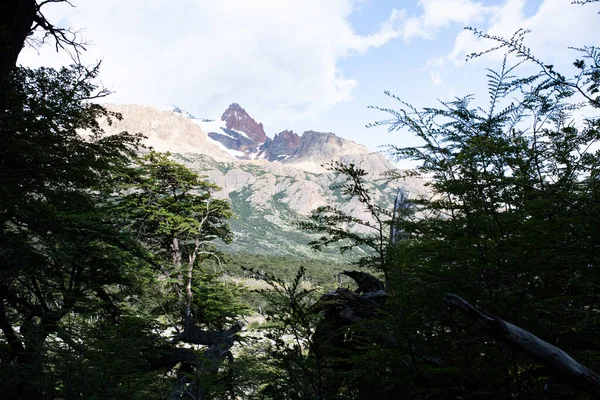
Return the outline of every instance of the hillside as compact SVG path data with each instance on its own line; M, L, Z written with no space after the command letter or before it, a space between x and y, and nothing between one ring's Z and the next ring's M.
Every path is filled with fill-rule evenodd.
M139 105L110 105L109 108L122 114L124 119L110 126L102 123L108 134L121 131L140 132L147 136L146 144L160 151L170 151L175 159L203 175L223 189L217 196L229 199L238 218L231 222L235 235L235 241L228 247L229 251L249 253L264 253L299 256L337 258L336 252L317 254L305 244L311 240L311 236L297 230L293 223L309 214L311 210L324 205L331 205L358 217L369 218L359 202L346 200L337 189L331 189L332 185L341 181L323 165L333 161L352 163L369 172L373 178L370 184L374 199L390 208L399 186L415 197L426 192L422 181L410 177L399 182L387 182L383 174L395 168L382 154L371 152L365 147L331 133L307 131L300 136L286 130L271 138L265 135L261 124L257 123L236 103L223 113L221 121L198 119L180 110L166 111Z

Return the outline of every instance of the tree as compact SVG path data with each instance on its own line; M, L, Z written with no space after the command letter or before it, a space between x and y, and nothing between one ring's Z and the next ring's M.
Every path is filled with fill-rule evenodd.
M486 110L472 106L472 95L442 103L440 107L418 110L392 95L400 104L400 110L377 108L391 117L373 125L390 125L390 131L405 129L421 138L423 145L409 148L389 147L396 157L421 161L419 172L430 175L433 198L413 201L415 210L424 216L418 219L399 221L398 227L409 233L408 238L391 249L390 268L400 307L396 325L402 325L417 354L409 398L446 395L467 398L514 397L545 398L544 386L557 396L578 396L561 384L579 388L576 382L545 364L522 354L517 348L477 330L470 322L450 315L442 300L445 293L455 293L484 310L491 312L559 347L594 371L599 369L600 349L596 333L600 321L597 315L598 268L598 172L600 153L594 149L600 139L599 118L586 118L582 124L572 122L571 115L584 105L598 109L599 50L591 46L579 49L583 58L575 61L576 74L571 80L533 56L523 43L525 32L519 31L510 39L492 37L475 30L476 34L494 40L518 59L512 67L507 57L499 71L488 70L490 103ZM515 75L522 62L533 62L541 68L539 73L522 79ZM439 365L430 362L430 355L442 361Z
M111 289L116 284L124 290L135 291L144 256L139 246L111 223L103 205L115 179L128 168L140 140L139 136L126 133L105 137L98 124L98 118L120 118L91 101L99 95L91 80L97 75L97 69L90 71L80 67L68 69L15 69L9 78L12 91L3 96L5 108L0 110L0 127L3 143L0 154L0 326L3 336L2 370L15 372L19 377L11 381L17 396L31 398L52 397L56 387L50 382L44 382L43 376L48 372L47 350L58 341L77 347L76 339L65 328L64 319L76 314L111 319L119 317L115 306L118 294ZM79 130L87 130L89 135L80 135Z
M204 360L190 349L189 360L194 360L193 369L186 367L181 369L179 383L172 395L189 395L193 398L204 395L207 389L201 379L203 375L217 375L219 364L225 359L232 359L229 349L233 344L236 334L241 328L239 322L234 323L234 319L244 312L245 308L230 297L227 306L223 302L225 293L213 293L213 299L209 294L210 287L214 285L207 275L198 270L203 261L210 258L220 260L213 242L217 239L227 243L233 239L227 220L233 215L228 202L213 197L212 193L219 189L216 185L209 183L182 165L170 160L168 155L152 151L142 157L133 173L125 178L115 201L122 225L143 243L155 256L154 265L158 269L163 281L171 291L163 308L168 311L167 316L178 333L173 341L208 346L204 354ZM221 304L219 317L210 317L211 310L206 309L206 303L216 301ZM205 330L201 327L217 328L219 331ZM195 378L189 378L187 373L196 373ZM205 304L200 304L194 299L203 299ZM233 324L226 330L224 323Z
M186 327L192 323L192 311L194 270L204 258L218 258L218 253L212 243L218 239L229 243L233 237L226 220L233 215L228 202L212 197L212 191L219 190L217 186L206 181L182 165L170 160L168 155L152 151L140 158L139 166L127 180L121 189L125 194L117 198L120 209L124 211L122 221L159 258L157 264L165 278L169 279L180 303L182 319Z
M15 398L99 398L160 396L164 380L157 372L169 370L178 363L204 365L212 372L229 353L235 334L242 327L237 323L227 330L223 326L244 310L230 289L223 297L224 285L207 273L193 274L193 269L205 256L218 256L209 242L218 237L229 242L231 234L224 220L232 214L226 202L210 198L210 193L216 187L200 180L187 169L153 153L143 160L136 159L142 135L119 134L105 137L97 120L121 117L92 102L108 93L92 84L98 73L98 65L90 69L79 65L79 52L85 49L74 32L56 26L45 18L41 8L50 3L70 3L66 0L32 1L4 1L0 6L0 128L3 144L0 154L0 279L0 363L2 386L14 388L7 396ZM158 267L177 278L170 281L179 295L178 302L184 314L182 335L176 339L210 346L203 358L188 349L175 349L160 336L156 312L148 307L148 290L159 287L149 266ZM39 40L32 34L40 30L44 33L41 42L48 38L54 39L56 46L69 53L77 65L57 71L46 68L34 70L16 67L17 57L27 41ZM163 187L151 187L142 169L131 170L132 164L145 161L155 183L163 179ZM114 192L126 179L131 186L124 198ZM130 220L123 221L117 212L128 202ZM219 297L230 301L219 308L220 315L210 308ZM160 234L170 239L169 245L161 247ZM142 230L134 237L127 228L134 226ZM203 331L197 324L203 324L219 331ZM141 200L133 195L141 191L150 196ZM150 224L143 213L153 212ZM102 379L110 388L95 383ZM193 291L203 290L194 298ZM165 194L161 189L173 189ZM185 241L192 237L193 245Z
M49 39L54 41L57 51L61 49L70 55L75 64L81 66L79 58L81 51L85 50L85 44L78 39L77 33L70 29L58 27L47 19L42 9L49 4L65 3L71 5L70 0L5 0L0 5L0 110L4 111L9 107L8 98L13 92L19 92L19 87L10 86L15 82L9 77L16 69L18 57L21 51L28 42L34 46L42 45ZM34 35L41 31L41 38ZM95 74L94 69L89 73Z
M573 63L577 73L570 79L535 57L523 43L526 32L520 30L510 39L497 38L473 29L476 34L495 41L508 52L500 71L488 70L490 102L488 109L472 106L472 95L419 111L393 95L402 107L398 110L374 107L389 114L390 118L373 125L390 125L390 131L405 129L421 138L422 146L407 148L389 146L393 156L422 162L417 172L431 177L432 198L410 200L411 206L398 211L391 233L400 232L402 241L389 240L381 258L388 283L395 291L395 304L385 304L386 318L359 322L372 328L361 331L368 344L348 357L355 377L370 377L349 384L346 394L404 398L548 398L579 398L598 397L600 348L595 333L598 327L598 215L599 118L588 118L576 125L570 116L585 106L598 109L600 53L594 46L578 49L583 57ZM338 224L352 221L334 210L323 208L313 215L312 229L326 234L314 245L324 245L353 237ZM341 288L324 296L324 321L336 327L335 318L353 316L365 300ZM516 76L520 64L534 62L540 69L539 73L523 78ZM350 185L364 176L349 169ZM352 326L346 333L355 341L361 337ZM360 196L366 189L357 185L351 192ZM463 316L451 314L448 307L462 311ZM335 379L342 383L344 375L340 369ZM511 67L509 55L518 57Z
M252 365L246 373L252 380L252 385L257 397L263 399L303 399L308 398L327 399L324 364L320 353L319 344L313 339L317 322L320 318L312 308L315 300L314 289L309 289L303 284L306 270L301 266L290 283L271 275L254 273L268 285L268 289L259 292L269 302L266 311L268 325L263 331L267 341L263 341L257 346L246 350L245 358L250 358Z
M341 252L359 249L367 254L355 262L360 267L373 269L383 274L388 288L393 296L393 288L389 286L388 261L388 249L390 244L392 221L397 211L403 213L404 202L400 201L404 193L400 188L394 209L389 210L377 203L382 199L374 199L370 191L367 172L354 164L343 164L335 161L327 167L337 174L341 183L330 186L332 190L340 189L342 195L346 197L348 201L357 201L367 213L369 219L361 219L334 207L328 206L322 206L312 211L309 219L297 223L298 227L303 230L322 235L308 244L314 249L319 250L326 246L338 245Z
M43 31L42 43L47 39L51 38L55 43L57 49L61 49L69 53L74 60L78 61L79 53L86 48L84 44L78 41L76 33L69 29L58 27L46 18L42 9L49 4L63 3L70 4L69 0L5 0L0 5L0 83L6 79L9 72L16 67L18 56L28 40L32 40L35 31Z

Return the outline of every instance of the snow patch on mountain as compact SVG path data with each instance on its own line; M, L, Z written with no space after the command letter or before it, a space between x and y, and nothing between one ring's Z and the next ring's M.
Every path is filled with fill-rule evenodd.
M234 129L227 129L224 122L222 121L207 119L200 119L196 118L191 121L200 126L203 131L208 134L211 133L215 133L227 136L233 139L237 139L228 132L234 132L243 137L250 138L247 134L241 131Z
M193 119L197 118L194 116L190 113L186 111L181 109L178 107L174 105L172 109L173 112L181 114L187 118Z
M171 110L162 110L154 107L137 105L122 105L104 104L107 109L121 113L123 117L122 121L114 119L110 125L105 118L100 119L101 126L107 134L116 134L123 131L134 133L140 132L147 137L142 143L160 152L206 154L216 161L221 162L230 162L236 159L237 155L232 154L214 143L201 128L198 124L194 123L195 119L191 119L182 113L176 113Z
M280 132L277 139L266 139L263 144L271 140L270 146L258 151L257 142L242 136L230 129L223 131L222 121L190 117L190 113L159 110L155 108L136 105L107 106L109 110L122 113L124 119L109 125L104 119L99 122L109 135L125 131L140 132L148 137L145 142L159 151L170 151L174 159L197 172L223 189L214 195L230 201L234 211L239 217L231 222L236 238L230 250L248 252L263 252L310 255L306 242L315 239L295 230L295 222L319 206L330 205L343 210L358 218L369 220L370 216L362 204L350 200L330 188L341 182L340 177L322 166L332 161L353 164L369 173L368 189L377 203L389 210L400 186L413 197L425 196L428 192L423 180L411 177L390 183L381 176L395 168L382 154L369 152L367 148L333 134L308 131L301 136L289 131ZM219 131L221 141L211 138L211 131ZM227 147L224 143L242 146L243 150Z

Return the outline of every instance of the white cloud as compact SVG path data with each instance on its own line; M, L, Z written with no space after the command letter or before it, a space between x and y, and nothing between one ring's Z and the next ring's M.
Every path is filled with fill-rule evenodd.
M563 70L568 69L576 56L568 57L568 46L600 45L600 39L591 33L597 29L598 17L596 13L597 7L588 6L584 7L572 5L570 1L558 0L543 0L533 15L525 16L526 0L507 0L500 6L489 7L480 13L489 17L475 27L491 35L509 39L518 29L526 29L532 31L526 35L524 44L532 50L532 54L547 64L553 64ZM427 65L433 84L441 80L447 80L458 71L484 65L493 69L503 59L505 51L501 50L492 52L469 62L465 61L468 54L483 52L498 45L499 43L478 37L469 31L461 31L455 38L453 49L445 56L431 59Z
M231 100L239 102L258 114L268 113L271 122L317 116L338 103L349 101L358 82L338 69L338 60L367 53L370 48L383 46L391 40L401 37L406 40L417 36L428 37L434 31L451 23L465 23L478 20L486 10L477 3L467 0L422 0L423 15L409 18L405 10L390 10L389 18L382 22L375 33L363 36L356 33L348 19L356 5L363 0L254 0L250 1L236 0L203 1L183 0L175 3L165 0L105 0L101 2L78 1L75 9L52 5L47 7L53 19L77 27L85 27L84 37L93 41L84 59L88 64L103 59L102 78L107 87L115 91L110 101L155 104L176 103L200 115L218 115ZM45 48L42 52L44 65L64 63L64 59ZM34 51L27 51L20 60L25 64L34 65L41 63Z
M434 28L436 29L450 25L452 23L457 23L463 25L482 21L485 15L495 8L493 7L486 7L479 2L467 0L421 0L420 3L422 5L424 12L421 18L425 27Z
M88 63L103 59L101 75L105 85L116 92L109 101L149 104L176 104L200 116L218 116L230 102L236 101L246 107L250 113L268 119L268 123L316 118L337 104L351 101L359 81L340 70L340 59L363 56L375 47L381 47L395 39L434 38L440 30L457 25L489 26L490 33L509 34L523 25L539 31L534 38L540 46L581 44L562 29L569 26L594 27L598 16L588 10L578 11L565 0L545 0L537 15L530 18L523 17L524 0L506 0L502 6L484 6L481 0L419 0L416 15L392 8L373 34L358 35L349 20L354 10L368 0L182 0L175 2L164 0L106 0L99 2L79 0L75 9L58 5L47 5L51 19L61 24L85 28L83 36L93 42L83 60ZM449 63L464 60L464 54L488 45L467 32L461 32L456 39L454 49L441 63L431 64L429 76L437 86L453 80L445 74ZM32 50L25 51L20 60L27 65L55 65L65 62L65 57L56 54L50 46L41 50L42 58ZM566 6L573 15L564 12Z
M487 7L483 5L481 1L465 0L420 0L418 3L422 9L422 13L418 16L413 16L408 19L404 26L403 37L406 41L416 37L422 37L431 39L440 29L448 27L453 24L458 24L461 26L478 23L484 20L487 15L493 13L495 6Z
M443 86L444 82L444 81L441 75L438 71L430 71L430 77L431 81L434 86Z
M569 65L573 60L564 58L565 52L569 46L599 45L600 41L597 35L592 34L597 30L598 18L596 13L597 9L592 6L577 6L568 1L560 0L546 0L542 1L536 13L528 17L524 15L525 0L508 0L492 17L490 23L485 31L491 35L509 38L519 29L527 29L531 31L526 37L524 44L529 47L536 56L548 62L562 62ZM498 44L491 41L479 38L466 31L458 35L453 49L447 58L454 61L462 61L468 53L486 50ZM489 54L487 60L501 59L504 53L500 51Z
M302 1L258 0L180 1L176 3L164 0L105 0L101 3L82 1L73 9L54 7L55 16L71 25L86 27L84 35L94 41L84 59L90 63L102 58L102 80L109 88L115 90L112 101L157 104L177 103L201 115L218 115L229 102L237 101L257 112L268 112L271 120L298 118L317 114L340 102L349 101L358 82L342 73L337 66L339 60L355 53L364 54L371 47L383 45L398 35L400 13L394 10L377 32L367 36L356 35L348 19L353 9L353 0L306 0ZM42 51L44 64L64 62L64 58L51 54L53 50L45 47ZM38 65L37 55L29 50L20 58L23 64Z

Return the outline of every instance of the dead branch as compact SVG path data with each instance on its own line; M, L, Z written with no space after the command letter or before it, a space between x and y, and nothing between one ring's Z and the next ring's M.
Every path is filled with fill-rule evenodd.
M565 352L529 332L498 317L479 310L455 294L448 294L444 300L446 304L464 313L476 323L477 327L486 333L528 355L548 367L556 375L567 384L577 390L584 390L594 398L600 398L600 375L582 365Z

